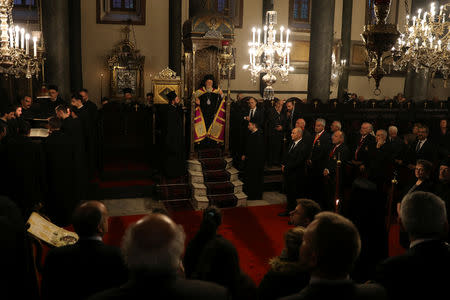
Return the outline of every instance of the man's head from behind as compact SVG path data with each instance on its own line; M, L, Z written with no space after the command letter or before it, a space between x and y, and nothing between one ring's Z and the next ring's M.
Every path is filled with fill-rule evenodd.
M448 230L448 226L446 212L445 204L443 200L434 194L427 192L414 192L406 195L401 202L400 213L400 220L402 225L408 234L411 241L419 239L438 238L443 237Z
M314 201L310 199L298 199L296 209L290 212L290 217L289 224L296 226L301 226L305 227L309 225L313 220L316 215L321 212L321 208L319 204Z
M124 257L129 269L134 272L138 272L175 273L179 265L180 259L184 249L185 235L182 227L178 226L167 216L160 214L150 214L129 227L124 237L122 244L122 249Z
M96 201L89 201L83 203L76 208L73 215L72 220L75 232L81 237L85 237L102 236L108 231L108 213L106 208L102 202Z
M295 124L295 127L300 128L303 130L304 130L306 125L306 121L302 118L301 118L297 119L297 120Z
M344 143L345 139L345 135L342 131L338 130L339 131L334 132L332 136L332 142L334 145L338 145Z
M355 262L359 255L361 248L361 243L359 234L357 229L351 221L340 215L329 212L322 212L317 215L312 223L307 227L300 250L300 258L302 263L310 270L311 274L327 279L341 279L346 278L352 269Z

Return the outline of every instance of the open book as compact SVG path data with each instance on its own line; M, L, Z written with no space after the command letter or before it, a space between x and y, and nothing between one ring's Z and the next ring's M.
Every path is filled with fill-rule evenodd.
M30 133L30 137L48 137L49 133L48 129L44 128L31 128Z
M27 231L32 235L37 238L53 246L58 247L73 244L77 242L79 238L77 234L74 232L69 231L57 226L46 219L34 211L30 216L27 222L30 226Z

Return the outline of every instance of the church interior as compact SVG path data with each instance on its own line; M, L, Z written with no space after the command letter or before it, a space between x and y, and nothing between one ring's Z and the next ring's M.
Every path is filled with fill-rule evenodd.
M146 292L154 299L397 299L420 296L433 299L448 289L450 263L449 229L450 209L450 125L450 2L443 0L0 0L0 246L4 259L0 284L8 299L133 299Z

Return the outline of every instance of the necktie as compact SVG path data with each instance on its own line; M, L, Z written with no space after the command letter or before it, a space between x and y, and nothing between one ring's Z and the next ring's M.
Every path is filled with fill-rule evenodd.
M416 152L417 152L421 149L421 145L422 143L420 140L417 144L416 148Z
M250 121L253 117L254 115L254 109L251 109L250 116Z
M290 148L289 152L293 151L292 150L295 146L296 145L295 142L293 142Z

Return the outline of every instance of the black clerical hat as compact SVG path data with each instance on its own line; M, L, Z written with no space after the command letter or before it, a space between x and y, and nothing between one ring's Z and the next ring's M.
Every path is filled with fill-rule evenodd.
M130 88L124 88L123 90L123 94L130 93L131 94L132 93L132 89Z
M172 100L176 99L177 95L175 92L176 91L170 91L166 96L169 101L174 101Z

